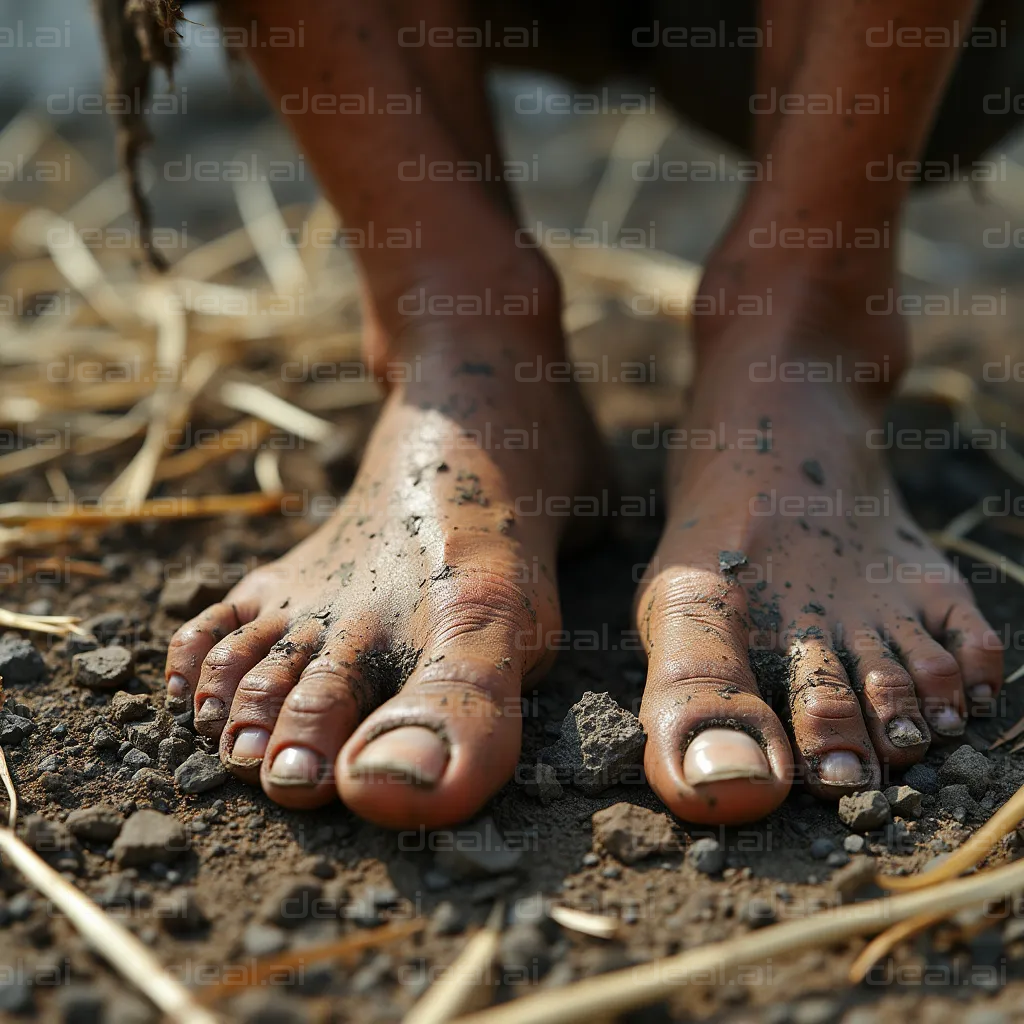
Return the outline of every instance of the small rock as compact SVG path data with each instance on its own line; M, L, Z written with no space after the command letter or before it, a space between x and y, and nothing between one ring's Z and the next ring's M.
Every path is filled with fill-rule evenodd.
M7 910L9 918L14 921L23 921L28 919L36 908L37 902L33 893L26 891L18 893L9 900Z
M172 735L161 740L158 746L157 756L160 768L173 773L186 761L193 751L193 745L191 740Z
M61 987L56 998L59 1019L64 1024L100 1024L102 1017L104 1000L102 992L96 988L75 982Z
M272 925L254 923L247 926L242 937L242 942L245 953L250 956L258 957L270 955L281 951L288 945L288 938L285 932L280 928Z
M619 782L626 773L635 770L638 782L646 735L637 718L623 708L607 693L596 693L588 691L564 718L558 743L540 752L541 759L555 768L560 779L565 779L586 795L595 796Z
M182 855L188 848L186 833L181 823L172 817L151 809L144 809L135 812L124 824L112 848L116 862L123 867L146 865L157 861L166 863Z
M741 919L752 928L759 928L774 923L776 915L770 901L758 897L748 901L743 908L740 915Z
M843 844L843 849L850 854L857 854L862 852L866 846L866 842L863 836L856 834L852 834L845 837Z
M600 863L600 858L596 853L589 851L582 857L582 863L584 867L594 867Z
M109 708L109 716L114 723L121 725L140 720L146 717L152 709L149 694L131 694L124 691L119 691L113 695Z
M266 923L289 928L296 928L304 921L318 912L318 905L322 902L323 884L317 879L306 876L290 876L277 881L262 902L259 913L260 919ZM335 913L337 908L329 908Z
M72 661L73 679L77 684L96 689L113 689L124 684L130 680L134 672L134 662L131 652L125 647L110 646L74 655Z
M829 868L840 868L850 863L850 857L848 853L842 850L835 850L827 856L825 863Z
M985 755L968 744L963 744L950 754L939 770L939 781L945 785L964 784L973 798L980 799L989 787L991 774L991 763Z
M525 784L525 790L528 795L540 801L543 806L547 806L559 799L563 796L563 790L558 778L557 770L551 765L542 762L534 765L532 777Z
M223 574L215 564L196 566L198 571L186 576L169 579L165 584L159 598L159 608L169 615L184 619L192 618L211 605L220 601L229 588L222 578Z
M223 784L230 778L230 774L217 756L198 751L188 757L177 769L174 774L175 782L182 793L193 794L206 792Z
M693 843L686 852L686 860L698 871L707 875L714 875L719 873L724 869L726 861L725 853L716 839L709 838L700 838Z
M958 820L963 820L969 814L976 814L981 810L973 798L967 786L963 784L944 785L939 791L936 797L936 805L957 817L957 811L962 811L963 813Z
M9 747L15 746L30 735L35 729L34 723L30 719L14 714L4 714L0 719L0 746Z
M908 785L889 787L884 794L893 812L905 818L918 818L922 811L922 793Z
M46 666L40 653L29 640L15 633L9 633L0 638L0 674L5 684L28 684L42 681L46 676Z
M153 758L158 756L159 743L167 736L173 721L166 712L161 711L153 721L129 724L126 729L126 734L129 741L135 747L143 751Z
M854 832L863 833L878 829L888 823L891 817L891 810L888 802L882 792L874 790L841 797L839 805L839 818Z
M95 637L103 644L107 644L128 628L129 624L128 618L123 612L115 611L108 611L91 617L83 621L80 625L87 633Z
M37 616L47 616L53 614L53 610L54 606L52 601L46 598L42 598L31 601L23 607L26 614Z
M923 794L930 795L935 795L940 787L938 772L924 764L915 764L904 773L904 782Z
M633 804L622 802L596 812L592 817L593 834L596 841L606 850L624 864L633 864L652 855L678 848L668 816Z
M106 804L98 804L73 810L67 818L66 824L71 833L78 839L88 842L109 844L117 838L124 821L122 814L113 807Z
M183 935L197 931L207 925L207 919L199 904L197 894L194 888L185 887L173 890L161 898L156 904L155 911L166 931L173 935Z
M824 837L813 840L810 846L810 853L813 858L817 860L825 860L836 848L835 844L830 838Z
M144 752L135 748L130 748L126 753L122 759L122 763L133 772L143 768L152 766L152 758Z
M0 1011L13 1014L26 1014L32 1011L34 1003L32 987L28 978L19 970L5 970L0 975Z
M429 928L431 934L439 936L447 936L461 934L466 928L466 920L454 904L449 901L444 901L438 905L431 917Z
M145 788L148 792L169 795L174 793L174 781L171 775L151 767L143 767L134 772L131 778L133 785Z
M457 879L500 875L513 871L518 867L522 857L522 851L508 845L495 825L491 817L487 816L454 830L439 830L432 834L433 849L437 850L434 867Z

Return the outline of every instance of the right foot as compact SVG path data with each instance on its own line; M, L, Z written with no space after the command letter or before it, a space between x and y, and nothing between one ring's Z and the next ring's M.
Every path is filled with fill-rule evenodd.
M193 702L197 732L219 738L222 761L238 776L261 785L269 797L284 806L302 808L325 804L338 794L355 813L388 827L440 826L468 818L513 775L521 740L520 686L548 668L540 637L560 627L555 575L556 549L568 518L516 515L518 495L574 496L596 477L593 428L572 385L516 383L514 365L537 357L504 344L486 345L473 335L467 343L429 342L420 351L418 380L394 391L385 405L355 483L335 518L282 559L251 574L220 602L177 630L168 652L167 675L171 703Z

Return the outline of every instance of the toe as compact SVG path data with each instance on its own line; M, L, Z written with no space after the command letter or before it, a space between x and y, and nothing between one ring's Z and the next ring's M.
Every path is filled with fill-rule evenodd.
M878 788L881 776L880 770L862 713L860 703L830 638L816 625L793 629L787 643L790 665L789 691L791 720L797 759L801 766L808 788L821 798L838 800L842 795L866 788Z
M283 618L261 617L239 628L212 647L204 661L194 696L195 715L194 720L196 731L210 737L219 737L227 721L236 689L242 677L267 655L272 647L281 637L286 626Z
M428 653L421 657L420 664L400 692L371 714L344 746L337 761L338 788L344 803L359 815L387 827L440 827L467 819L512 776L518 761L521 739L520 672L511 664L448 651L443 658Z
M932 637L916 617L908 615L895 618L883 634L889 645L897 654L913 680L920 708L933 734L939 737L956 737L963 734L966 724L966 705L959 666L954 656Z
M969 599L953 604L946 613L940 627L936 617L925 614L926 623L942 640L944 646L954 657L958 665L972 716L979 718L997 717L996 697L1002 685L1003 671L1003 646L1001 638L989 625L980 612Z
M165 669L169 702L184 711L198 684L204 659L213 647L230 633L255 617L257 609L240 607L235 603L222 602L211 606L199 615L182 625L174 634L169 643Z
M881 767L883 780L889 779L888 769L901 770L919 761L928 749L930 733L919 706L913 680L875 630L864 627L848 638L844 658L847 674L860 698L864 722Z
M360 693L363 689L356 667L355 652L336 639L326 644L317 657L310 661L296 684L287 695L265 747L260 774L263 789L272 800L287 807L304 808L322 805L337 798L334 764L341 747L356 727L361 717Z
M648 734L644 763L648 782L675 815L695 823L730 824L759 819L779 806L789 791L793 769L790 748L781 723L760 697L749 663L744 599L738 587L715 573L701 570L671 570L653 580L641 598L641 634L646 642L649 666L640 717Z
M289 628L285 635L273 643L266 655L241 676L233 694L229 714L220 737L220 751L223 762L233 773L251 782L257 781L266 747L286 698L297 683L304 668L317 649L324 630L318 619L307 621Z

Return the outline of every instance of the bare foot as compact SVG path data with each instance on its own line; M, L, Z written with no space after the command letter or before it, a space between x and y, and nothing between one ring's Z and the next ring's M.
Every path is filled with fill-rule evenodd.
M255 571L220 602L180 628L172 640L166 666L171 700L194 702L196 729L220 740L221 757L236 775L261 784L269 797L288 807L313 807L340 796L354 812L388 827L439 826L469 817L513 774L521 746L520 689L524 680L543 674L548 662L536 638L560 627L554 560L565 517L516 517L515 498L539 491L571 497L595 475L593 432L576 392L568 385L514 383L516 362L535 360L537 354L470 335L455 343L433 331L417 349L419 379L392 392L382 413L353 488L334 519L281 560Z
M934 737L960 736L969 710L990 707L1002 680L1000 643L976 607L969 588L904 512L881 453L865 442L882 415L878 392L858 384L765 381L768 349L735 331L720 338L714 358L703 366L686 430L670 437L670 514L657 554L638 593L637 617L650 659L641 717L649 735L645 763L649 782L676 815L695 822L726 823L757 819L781 804L796 773L816 795L833 800L858 789L877 788L884 775L920 760ZM807 365L808 356L794 355L791 363Z

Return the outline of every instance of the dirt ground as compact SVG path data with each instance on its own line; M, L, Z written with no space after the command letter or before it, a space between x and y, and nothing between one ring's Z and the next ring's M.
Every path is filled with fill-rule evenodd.
M214 591L242 571L281 554L316 525L306 517L270 517L118 526L78 556L102 567L104 578L81 577L58 566L5 582L0 605L13 610L80 615L95 640L30 638L45 667L20 650L30 681L5 678L6 713L31 722L22 738L11 732L3 746L21 798L23 832L53 864L131 928L190 986L251 978L256 956L309 947L392 921L427 918L425 931L341 962L304 963L218 1006L232 1019L248 1021L399 1021L501 898L511 925L487 984L492 1002L691 948L833 905L866 859L883 872L910 873L963 843L1024 781L1024 760L1000 747L964 791L944 761L959 746L933 749L915 780L923 795L920 816L900 816L857 841L835 811L796 790L780 810L758 826L713 830L674 821L637 775L591 798L568 786L548 804L528 784L539 751L553 743L566 712L588 691L608 694L627 710L638 710L645 673L630 641L631 590L658 537L658 518L622 522L601 543L561 564L560 577L569 640L547 682L524 700L523 770L485 809L515 856L470 860L447 854L460 833L390 833L356 820L340 804L307 814L287 812L235 779L212 779L204 792L185 794L173 778L166 739L177 741L176 756L208 749L183 720L172 723L165 713L161 682L167 641L182 618L160 608L167 578L210 567ZM863 941L810 951L681 988L673 1000L627 1016L632 1021L688 1020L871 1024L876 1021L993 1023L1021 1019L1024 1002L1024 918L1024 912L981 929L937 929L900 947L857 987L844 978ZM51 908L7 870L0 877L0 1015L124 1024L154 1015ZM654 353L677 372L642 390L596 384L586 390L605 429L619 476L635 494L659 487L663 451L636 452L630 432L679 413L688 356L680 327L637 321L610 303L603 316L573 339L577 358ZM893 467L912 510L927 529L938 529L986 495L1018 496L1023 488L982 450L893 451ZM983 332L936 318L914 332L922 363L962 369L977 380L984 361L1019 351L1020 293L1011 292L1009 315ZM672 834L663 851L626 865L593 839L593 814L622 802L650 809ZM1024 661L1024 588L979 563L960 560L992 625L1009 633L1008 671ZM121 688L136 701L84 687L74 680L73 657L93 647L120 646L133 656ZM156 860L112 837L123 819L147 808L173 818L183 830ZM97 457L72 457L61 463L75 492L87 497L124 466L130 450ZM188 480L188 493L256 490L251 458L245 453ZM913 215L942 233L1002 221L999 210L972 214L960 193ZM554 902L613 917L620 923L615 938L600 941L557 926L546 914ZM906 396L890 413L896 427L952 431L948 405ZM999 718L972 725L963 742L980 751L1024 713L1024 696L1011 685L1000 700ZM696 259L710 242L706 201L692 194L684 203L704 210L694 239L667 226L664 245ZM0 479L0 502L42 500L48 493L38 471ZM970 536L1020 563L1024 554L1024 531L982 526ZM114 810L102 821L68 840L69 814L101 804ZM1020 414L1006 429L1020 443L1021 394L1010 382L987 390ZM699 839L714 839L722 859L709 874L690 852ZM1011 833L988 863L1014 858L1024 842ZM528 196L532 210L545 211L557 201L558 191ZM306 471L299 457L281 468L287 485ZM640 223L660 199L645 193L635 214ZM319 485L343 486L350 462ZM561 194L567 207L580 182L569 177ZM1009 281L1018 267L1005 263L998 270ZM699 151L699 139L672 143Z

